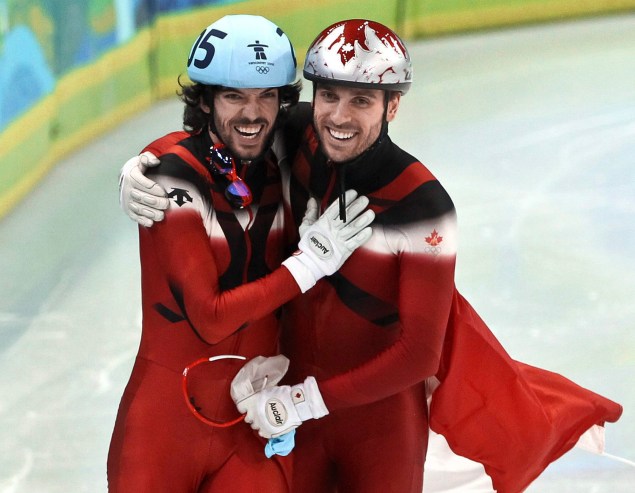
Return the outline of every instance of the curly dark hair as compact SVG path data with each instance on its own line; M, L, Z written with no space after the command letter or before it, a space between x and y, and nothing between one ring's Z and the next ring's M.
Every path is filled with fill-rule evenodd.
M199 83L183 84L179 75L178 83L181 89L177 94L185 104L183 119L183 126L184 130L191 134L197 133L208 127L212 114L205 113L200 106L201 101L212 109L213 107L214 93L224 87L216 85L206 85ZM289 109L298 103L302 86L302 82L299 80L294 83L286 85L279 88L280 110L276 122L276 126L280 124L284 119Z

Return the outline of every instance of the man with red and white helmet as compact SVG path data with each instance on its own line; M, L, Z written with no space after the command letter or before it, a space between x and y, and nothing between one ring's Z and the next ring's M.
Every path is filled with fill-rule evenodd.
M344 190L352 188L368 197L376 214L372 238L354 254L336 274L320 280L315 288L288 302L283 309L281 351L291 359L285 385L256 390L271 368L259 360L247 363L232 383L232 396L248 421L263 437L277 437L301 425L294 454L293 491L305 493L421 492L429 426L459 438L451 446L474 460L482 460L498 491L519 492L554 458L565 452L590 425L617 419L622 409L615 403L540 371L530 377L505 354L484 324L455 289L456 215L451 199L433 174L419 161L393 143L388 135L388 124L395 119L401 98L412 82L411 60L403 43L391 29L372 21L356 19L339 22L325 29L308 48L303 75L313 83L313 105L298 104L283 127L287 153L293 159L291 175L285 188L295 224L310 224L317 211L338 199L341 217L346 215ZM474 424L495 422L511 436L531 437L536 450L520 450L511 439L505 442L502 472L488 454L494 442ZM557 380L561 396L576 396L575 405L535 393L531 383L537 380L543 390ZM330 413L318 421L312 420L310 410L315 395L319 395ZM499 370L517 377L513 385L490 385ZM430 412L427 405L427 383L441 381ZM474 396L496 397L500 410L480 405ZM566 416L566 431L551 426ZM526 407L524 414L514 409L516 403ZM470 391L463 398L462 381ZM522 424L529 415L532 426Z
M284 157L274 151L277 127L288 108L297 102L296 61L290 41L279 27L260 16L226 16L207 27L194 43L188 61L188 74L193 83L182 85L185 133L171 135L161 141L161 163L148 174L154 185L168 191L165 219L153 228L139 228L143 316L141 341L135 364L119 408L108 456L108 483L110 492L140 493L287 492L289 479L278 460L267 460L262 452L264 442L239 417L228 390L238 368L230 362L277 354L279 325L276 310L283 304L311 287L321 278L337 270L353 250L369 238L373 211L363 211L368 201L352 192L347 193L349 222L341 222L337 205L302 226L298 252L285 258L288 215L283 208L282 176L285 168ZM316 419L328 413L317 393L307 414ZM280 380L271 373L257 390L275 385Z

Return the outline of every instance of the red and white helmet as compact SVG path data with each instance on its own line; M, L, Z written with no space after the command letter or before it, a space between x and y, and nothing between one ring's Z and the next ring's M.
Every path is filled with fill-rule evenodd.
M409 54L403 42L392 30L381 24L370 20L353 19L338 22L330 26L320 33L310 46L306 56L303 73L306 79L316 82L335 82L339 84L357 87L397 91L405 95L412 81L412 66Z

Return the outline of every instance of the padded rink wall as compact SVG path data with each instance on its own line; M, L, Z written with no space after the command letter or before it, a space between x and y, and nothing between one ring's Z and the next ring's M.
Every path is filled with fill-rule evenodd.
M472 30L498 28L513 25L635 10L634 0L237 0L0 0L0 219L8 213L62 157L158 100L175 95L177 75L185 73L185 62L193 40L204 27L223 15L241 13L264 15L282 27L292 40L301 64L306 49L317 33L332 22L347 18L371 18L391 27L408 40ZM106 154L95 159L109 160ZM114 170L122 163L111 163Z

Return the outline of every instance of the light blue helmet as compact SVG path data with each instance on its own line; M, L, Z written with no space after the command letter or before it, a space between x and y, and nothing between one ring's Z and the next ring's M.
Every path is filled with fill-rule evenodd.
M234 88L262 88L279 87L293 83L296 76L297 62L292 44L284 32L272 22L261 16L245 15L228 15L208 26L200 35L191 49L187 65L188 76L192 81L207 85L217 85Z

